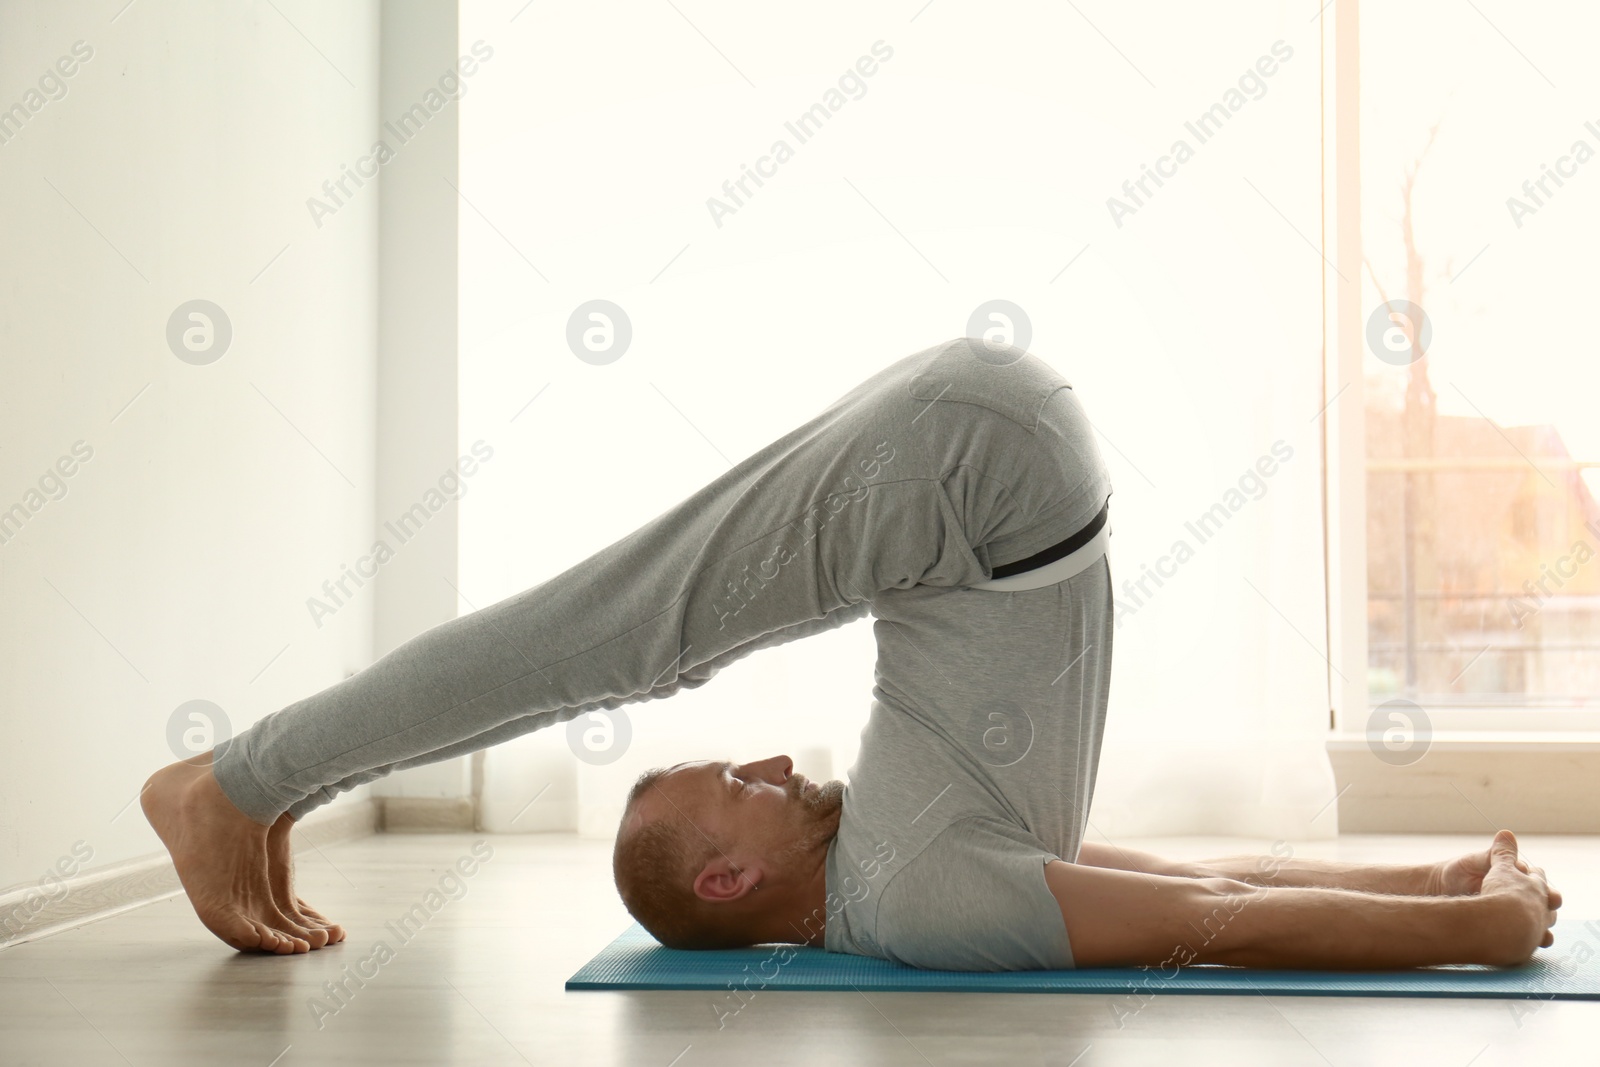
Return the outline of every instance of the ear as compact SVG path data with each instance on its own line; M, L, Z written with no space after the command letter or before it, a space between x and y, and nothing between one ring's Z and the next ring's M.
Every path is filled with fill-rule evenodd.
M727 903L741 899L758 887L764 874L759 867L747 867L739 870L725 857L720 855L708 861L695 880L693 887L697 898L712 903Z

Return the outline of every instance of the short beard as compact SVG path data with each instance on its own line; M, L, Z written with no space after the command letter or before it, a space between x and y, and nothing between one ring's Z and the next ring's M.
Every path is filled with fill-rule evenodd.
M784 850L786 854L808 854L831 841L837 832L846 784L841 781L835 780L818 784L818 790L814 795L801 790L796 794L803 807L806 823L793 844Z

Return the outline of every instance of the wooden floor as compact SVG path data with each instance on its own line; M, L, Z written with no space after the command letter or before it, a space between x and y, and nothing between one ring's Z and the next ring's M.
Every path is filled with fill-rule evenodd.
M1099 995L859 994L761 992L732 1016L718 995L704 992L566 993L562 981L627 924L609 881L609 845L565 836L381 835L323 849L299 859L303 894L353 931L346 944L287 959L235 954L210 937L180 897L0 953L0 1062L6 1065L215 1064L280 1067L310 1064L620 1064L673 1067L713 1064L989 1064L1334 1067L1600 1064L1600 1003L1443 999L1159 996L1119 1020L1114 997ZM1600 838L1526 837L1524 849L1566 895L1565 915L1600 918ZM1485 836L1365 836L1296 846L1296 855L1383 861L1443 857L1487 844ZM1191 838L1118 843L1189 858L1265 849L1266 842ZM454 884L445 874L482 839L494 850L473 876ZM390 929L418 903L433 913L417 929ZM324 984L344 980L348 991L336 1000ZM388 959L373 949L381 939L395 951Z

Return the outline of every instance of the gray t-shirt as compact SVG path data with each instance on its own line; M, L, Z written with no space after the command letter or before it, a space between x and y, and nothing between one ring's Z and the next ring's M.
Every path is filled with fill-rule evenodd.
M825 949L875 956L923 968L983 971L1070 968L1075 965L1062 913L1044 878L1044 865L1055 858L1075 862L1091 802L1103 731L1111 658L1113 607L1109 563L1104 557L1076 576L1052 586L1013 592L916 586L885 591L873 603L878 654L871 712L847 786L838 832L826 856Z

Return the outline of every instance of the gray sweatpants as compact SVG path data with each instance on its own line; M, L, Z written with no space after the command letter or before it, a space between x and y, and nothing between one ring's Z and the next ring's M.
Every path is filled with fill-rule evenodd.
M665 696L706 683L719 669L753 651L827 630L865 616L880 591L921 586L958 588L985 581L993 568L1031 556L1081 530L1104 504L1111 485L1088 422L1067 380L1032 354L958 338L895 361L798 426L633 532L537 586L420 634L353 676L266 717L215 751L214 773L233 804L255 821L268 825L286 810L298 818L344 791L392 772L469 753L583 714ZM1029 634L1017 634L1016 655L1043 654Z

